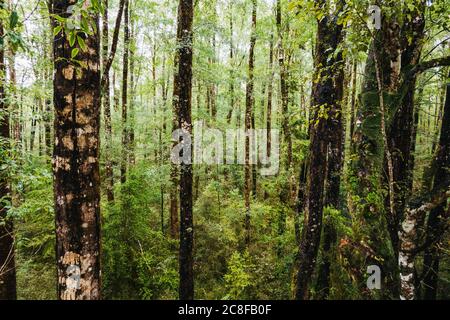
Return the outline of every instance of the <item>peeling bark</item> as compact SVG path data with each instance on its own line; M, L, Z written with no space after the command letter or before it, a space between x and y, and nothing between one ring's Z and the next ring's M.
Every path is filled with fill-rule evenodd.
M97 27L90 36L84 36L87 50L80 50L77 60L82 61L81 66L71 62L71 47L63 31L54 37L54 72L55 142L53 157L54 194L56 221L56 253L58 277L58 298L64 300L91 300L100 299L100 194L99 155L100 93L100 37L98 33L98 15L92 14L91 18ZM51 13L64 17L70 16L66 9L74 2L70 0L59 0L53 2Z

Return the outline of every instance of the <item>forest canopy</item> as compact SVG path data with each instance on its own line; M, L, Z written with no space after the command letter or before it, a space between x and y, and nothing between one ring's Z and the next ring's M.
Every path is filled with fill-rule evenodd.
M450 300L450 0L0 0L0 300L387 300Z

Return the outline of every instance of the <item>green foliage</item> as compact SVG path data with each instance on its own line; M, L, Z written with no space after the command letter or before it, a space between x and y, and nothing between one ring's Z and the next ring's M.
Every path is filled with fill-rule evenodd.
M117 199L113 205L105 204L103 218L103 258L104 278L103 285L105 297L112 299L172 299L177 297L177 274L176 243L161 234L156 207L159 203L158 194L159 186L154 183L154 175L158 172L150 168L142 166L131 169L127 181L117 191Z
M246 292L252 284L251 268L255 267L251 264L248 252L241 254L237 252L234 252L231 257L228 263L228 272L224 277L227 294L223 299L240 300L248 299L248 293Z
M13 206L9 211L9 215L14 219L16 236L17 277L18 295L19 299L56 299L56 293L54 289L56 285L55 246L52 176L47 165L39 158L24 157L19 160L21 166L17 166L13 176L14 186Z

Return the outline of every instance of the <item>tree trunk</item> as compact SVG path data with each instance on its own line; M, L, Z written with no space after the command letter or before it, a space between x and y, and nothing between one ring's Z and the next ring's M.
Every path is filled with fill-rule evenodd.
M178 97L173 98L178 101L178 128L179 128L192 135L192 122L191 115L192 93L193 31L192 30L194 10L193 0L180 0L178 10L177 42L178 42L177 56L178 64L178 72L174 79L178 88ZM192 186L193 182L192 161L188 163L182 163L180 170L181 171L179 184L180 186L180 241L179 264L179 273L180 277L179 296L180 300L194 300L193 252L194 229L193 219ZM192 149L193 146L187 146Z
M251 224L250 217L251 213L250 210L251 198L250 196L251 192L252 166L250 163L250 156L255 152L251 152L250 147L251 147L250 140L251 138L249 134L252 127L252 117L254 101L254 92L253 94L254 86L254 53L256 42L256 27L257 19L256 15L257 5L257 0L252 0L252 27L249 52L248 73L248 78L246 88L246 101L245 124L246 135L245 136L245 166L244 189L245 211L245 220L244 224L245 228L245 243L247 247L250 243L251 236L250 233Z
M357 83L357 76L358 64L356 60L353 62L352 73L352 85L351 92L350 113L350 146L352 143L353 137L355 130L355 119L356 105Z
M289 95L288 76L288 72L285 59L285 54L283 42L282 17L281 0L277 0L276 13L276 22L278 34L278 59L280 70L281 103L282 121L281 125L283 133L284 140L287 146L287 152L286 167L289 171L292 161L292 140L290 132L289 117Z
M134 128L135 124L135 116L136 86L136 69L135 52L136 48L135 35L135 27L134 20L132 16L133 11L130 6L128 15L130 23L130 34L128 51L129 53L129 71L130 75L129 84L130 91L129 100L128 104L129 122L127 126L128 130L128 166L133 167L136 161L135 148L135 132ZM130 2L132 0L126 0Z
M105 80L102 89L102 98L104 111L105 133L105 169L106 193L108 202L114 202L114 182L113 167L111 159L112 149L112 130L111 111L110 88L109 70L104 70L108 60L109 46L109 38L108 15L108 0L104 0L104 9L102 29L102 66L105 73L103 76Z
M309 165L305 207L305 221L300 248L296 290L295 295L296 299L307 299L310 280L314 270L321 236L323 207L324 203L323 199L328 165L327 160L323 155L328 153L328 148L341 148L342 142L339 138L338 147L332 138L335 134L333 122L340 123L337 117L341 112L342 91L335 85L342 71L338 71L342 68L341 54L334 55L342 39L342 26L337 24L336 20L331 15L325 15L318 23L317 44L314 63L315 71L313 88L312 103L314 114L311 129L311 138L309 154ZM325 105L330 109L328 119L320 115L320 108ZM318 9L324 4L324 0L317 0L316 5ZM340 2L337 10L341 10L342 3Z
M273 84L274 72L273 67L274 37L272 32L270 43L269 56L269 73L270 73L268 86L267 99L267 113L266 117L267 143L267 157L270 158L271 154L271 139L272 117L272 111L273 89Z
M414 126L415 100L416 81L417 75L410 82L405 95L401 102L400 109L396 112L388 133L388 142L389 150L392 150L393 181L394 183L394 209L393 216L389 215L387 220L389 225L392 245L394 249L395 257L398 258L399 242L398 235L399 225L412 190L414 162L413 159L413 144L415 131ZM402 40L408 45L405 45L401 58L402 71L418 64L421 56L425 25L424 8L418 8L416 12L410 12L415 16L403 28L403 34L408 35L412 35L410 43L406 38ZM389 207L390 196L388 195L385 202L386 209ZM385 158L385 167L388 171L388 164Z
M30 152L33 153L35 145L36 136L37 126L37 114L39 109L37 108L38 106L38 99L35 99L35 101L31 108L31 121L30 126L31 124L30 137Z
M0 170L0 200L0 226L0 300L16 300L16 280L14 234L13 221L8 215L7 209L4 205L5 201L10 200L7 176L5 170ZM4 46L0 50L0 147L3 153L7 154L6 150L10 149L9 141L10 137L9 112L7 105L5 103L5 84L6 80L5 55ZM4 30L3 23L0 22L0 37L4 38ZM0 158L0 166L4 165L5 157ZM5 3L0 0L0 6Z
M341 207L340 187L344 156L344 146L345 136L341 110L343 110L346 102L344 95L345 86L343 62L341 53L339 53L337 59L338 67L336 65L334 83L334 95L336 106L336 111L334 111L328 127L330 131L327 158L327 170L324 206L338 211ZM337 240L337 232L329 215L324 224L324 229L322 257L323 260L319 270L317 290L320 298L324 299L328 297L330 290L330 277L333 248Z
M52 103L51 99L45 99L45 106L44 123L45 139L45 143L46 155L50 157L51 157L53 144L52 143L51 129L52 115L52 111L51 109Z
M54 78L55 132L56 138L53 157L54 191L56 222L56 252L58 275L58 299L70 300L100 299L100 195L99 154L100 96L100 37L98 33L98 16L93 14L91 18L96 27L89 36L85 36L86 50L81 50L76 59L82 62L81 66L70 61L72 49L63 30L54 37ZM68 8L73 2L69 0L53 1L51 13L64 17L69 17Z
M442 235L445 227L445 205L442 204L430 212L426 228L427 232L426 236L427 242L431 242L434 238L439 239L425 251L424 260L424 276L423 280L424 294L424 299L429 300L435 300L437 297L438 277L439 273L440 255L441 253L439 249ZM450 187L450 173L448 169L450 166L450 84L447 82L446 97L443 115L441 134L436 157L434 160L433 166L435 169L433 188L431 194L437 194L444 191Z
M129 153L129 134L128 111L128 85L129 63L130 32L129 29L129 0L125 0L124 9L124 43L123 64L122 87L122 150L121 169L120 167L121 175L121 183L124 184L127 179L127 172Z
M234 67L233 69L234 61L234 41L233 43L234 33L233 8L233 3L234 2L230 1L229 6L229 23L230 41L229 56L230 72L229 95L230 103L229 110L227 116L227 124L231 124L232 117L235 104L235 90Z
M170 178L171 185L170 188L170 234L173 239L177 239L179 236L180 227L179 222L179 211L178 207L179 189L179 166L171 161ZM172 131L174 131L178 128L179 102L179 89L180 91L179 75L177 70L179 63L179 52L177 51L175 56L174 67L173 97L172 106ZM175 147L179 142L174 140L172 146Z

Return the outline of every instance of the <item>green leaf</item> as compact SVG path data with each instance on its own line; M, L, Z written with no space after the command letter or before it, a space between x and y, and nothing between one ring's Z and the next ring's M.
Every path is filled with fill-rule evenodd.
M69 36L69 44L72 48L74 45L76 40L76 36L74 32L71 32Z
M88 20L84 17L81 18L81 23L80 23L82 31L84 31L86 33L90 32L89 31L89 27Z
M56 26L53 31L54 36L58 35L62 30L63 29L61 25L57 26Z
M74 59L78 54L79 53L79 49L77 48L73 48L75 49L72 49L71 55L71 59Z
M64 18L58 15L53 15L54 19L55 19L59 22L61 23L65 23L66 22L66 18Z
M84 40L81 36L77 36L77 41L80 48L84 51L86 50L86 45Z
M12 11L10 16L10 20L9 25L10 23L10 29L14 29L17 25L19 20L19 17L16 11Z

